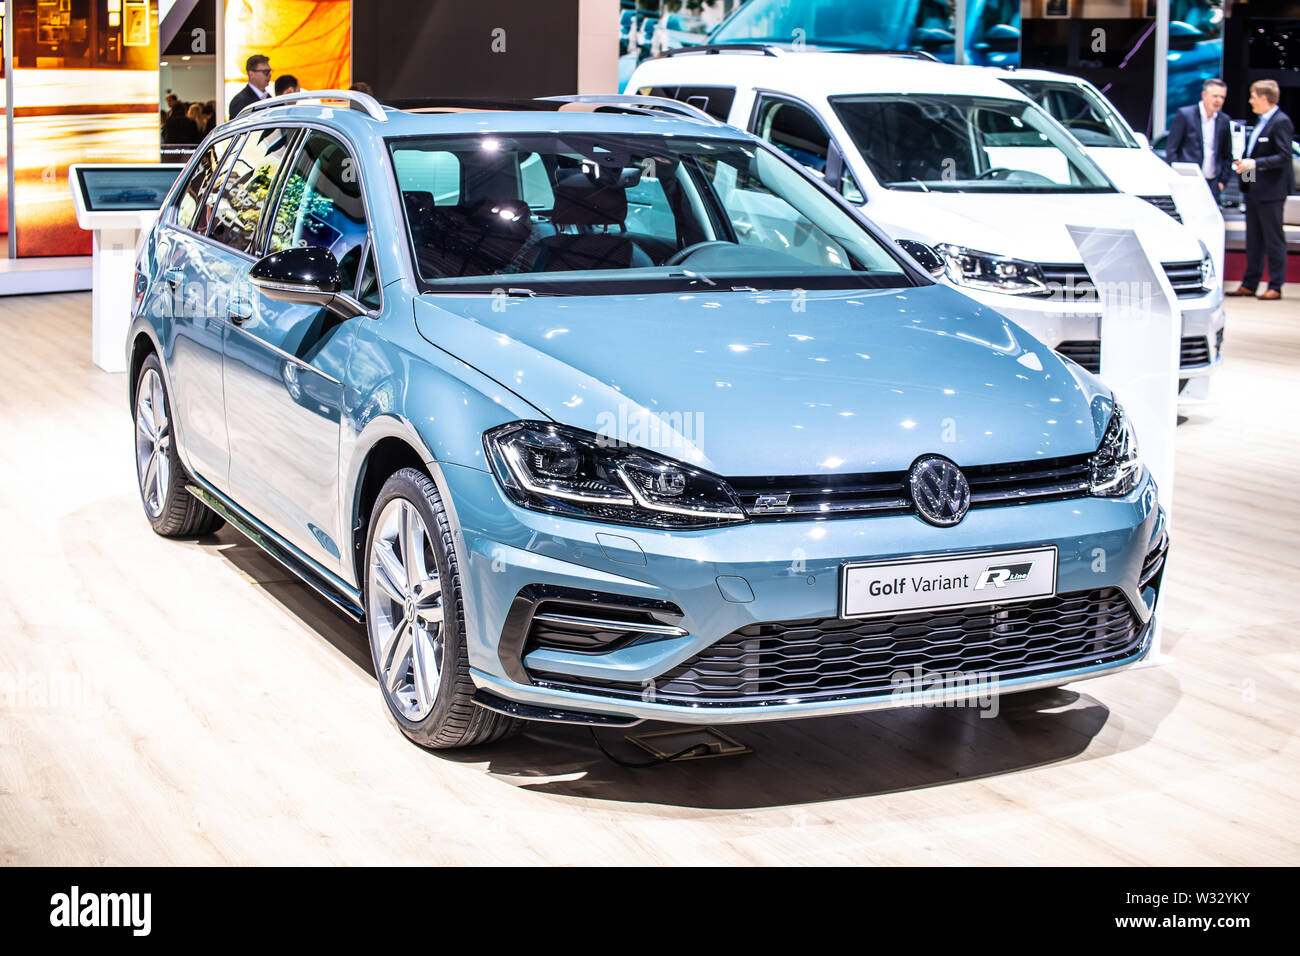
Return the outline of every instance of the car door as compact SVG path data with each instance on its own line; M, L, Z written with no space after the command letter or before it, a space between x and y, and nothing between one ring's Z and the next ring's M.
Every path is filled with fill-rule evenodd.
M327 570L338 572L344 564L340 544L345 539L339 492L339 432L346 367L356 328L365 317L342 320L327 308L276 302L252 290L227 329L225 351L226 419L231 451L231 484L234 497L285 539ZM262 250L269 254L299 245L329 249L340 263L348 293L362 297L359 280L363 261L369 257L367 220L355 160L339 137L319 130L305 130L277 185L276 203L267 202L260 233Z
M208 307L212 290L203 267L203 240L198 234L206 230L209 197L219 192L226 165L232 157L232 137L218 141L205 150L186 181L166 229L160 231L159 257L162 274L150 310L169 321L160 324L167 340L162 343L167 358L169 383L177 432L192 471L218 488L225 489L229 455L223 402L222 357L225 318Z

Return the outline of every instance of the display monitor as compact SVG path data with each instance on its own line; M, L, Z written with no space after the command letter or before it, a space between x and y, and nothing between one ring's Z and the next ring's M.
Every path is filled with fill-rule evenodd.
M81 166L74 169L84 209L89 212L108 212L154 210L159 209L181 169L181 165L154 165L133 166Z

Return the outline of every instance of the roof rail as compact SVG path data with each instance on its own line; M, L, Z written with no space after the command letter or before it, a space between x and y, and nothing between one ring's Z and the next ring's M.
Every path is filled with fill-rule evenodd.
M284 95L270 96L247 106L241 113L262 109L277 107L299 102L333 100L342 100L347 102L350 109L366 113L370 118L380 122L387 122L388 118L378 101L371 96L358 91L330 90L307 91Z
M689 55L711 55L736 52L761 54L774 57L786 53L799 51L789 45L766 43L720 43L684 47L660 53L655 59ZM859 48L831 43L823 45L813 42L807 42L798 49L816 52L838 52L865 55L878 55L922 59L935 62L943 62L937 57L925 50L894 50Z
M542 102L575 103L616 107L632 112L649 113L658 110L675 113L688 118L714 125L723 125L720 121L694 106L664 97L614 94L578 94L571 95L544 97L537 98Z
M713 55L726 52L737 52L760 53L765 56L777 57L784 50L780 46L769 43L724 43L720 44L703 44L678 48L660 53L655 58L668 58L685 55Z

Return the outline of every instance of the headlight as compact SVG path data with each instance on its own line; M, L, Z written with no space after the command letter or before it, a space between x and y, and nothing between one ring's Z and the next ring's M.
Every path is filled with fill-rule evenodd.
M947 277L955 284L974 289L1017 295L1043 294L1048 291L1040 267L1035 263L993 255L950 244L940 244L935 248L944 257Z
M535 510L615 523L660 528L702 528L746 520L746 514L724 480L654 452L613 442L608 438L565 426L538 422L516 422L495 428L484 434L485 449L498 479L514 503Z
M1092 460L1091 471L1091 493L1096 496L1119 497L1130 493L1138 482L1142 467L1136 436L1131 423L1121 406L1116 402L1101 443Z
M1209 291L1214 289L1216 282L1216 275L1212 258L1204 242L1200 243L1203 255L1200 268L1201 280L1202 289Z

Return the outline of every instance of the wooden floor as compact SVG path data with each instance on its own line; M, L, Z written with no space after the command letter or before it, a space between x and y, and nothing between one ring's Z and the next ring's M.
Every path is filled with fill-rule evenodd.
M427 753L403 741L383 713L362 629L344 620L229 529L199 544L164 541L149 531L135 490L125 380L89 365L89 296L70 294L0 300L0 860L7 864L545 863L1300 864L1300 645L1292 600L1300 594L1300 427L1300 287L1279 304L1231 301L1226 363L1215 384L1218 403L1181 424L1173 549L1163 604L1168 664L1008 700L995 720L960 709L928 709L735 728L755 754L637 771L620 768L596 752L585 729L542 727L501 746L460 753ZM631 759L636 751L608 731L609 746Z

